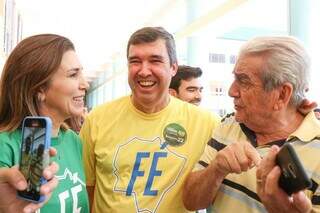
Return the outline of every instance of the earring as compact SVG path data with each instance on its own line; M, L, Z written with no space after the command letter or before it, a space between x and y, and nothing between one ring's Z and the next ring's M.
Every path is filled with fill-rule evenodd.
M45 98L44 97L42 94L38 94L38 97L37 98L39 102L43 102Z

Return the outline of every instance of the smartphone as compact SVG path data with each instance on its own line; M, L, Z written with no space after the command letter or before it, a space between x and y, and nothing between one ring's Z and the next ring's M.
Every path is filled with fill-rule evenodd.
M281 169L281 175L279 181L279 185L288 195L292 195L291 194L307 188L311 187L312 183L306 172L295 151L291 144L287 143L285 143L279 152L276 157L276 162L279 166Z
M51 133L52 123L50 118L46 117L27 117L23 120L22 129L22 137L19 166L19 169L24 176L27 182L27 186L26 190L20 191L17 192L17 196L20 198L37 203L41 202L46 198L42 195L40 195L40 188L42 184L46 183L46 179L42 177L43 170L48 164L49 155L48 151L50 146L51 137Z

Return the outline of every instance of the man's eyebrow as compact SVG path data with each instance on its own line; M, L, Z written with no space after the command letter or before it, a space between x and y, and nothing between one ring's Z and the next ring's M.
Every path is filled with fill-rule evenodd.
M128 57L129 62L130 60L139 59L139 57L135 56L132 56Z
M244 79L251 80L250 78L247 74L243 73L237 73L233 72L233 74L234 74L236 78L240 78Z
M151 58L159 59L163 59L164 57L160 55L151 55Z

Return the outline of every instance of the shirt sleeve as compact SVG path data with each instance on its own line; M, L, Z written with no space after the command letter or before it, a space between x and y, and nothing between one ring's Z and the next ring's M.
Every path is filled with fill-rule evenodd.
M213 147L212 146L214 142L214 139L210 139L206 146L204 151L198 162L195 166L193 170L194 171L202 170L203 169L207 167L216 156L217 152L217 150Z
M320 166L316 166L318 167L314 170L312 176L311 174L312 186L307 190L305 190L306 195L309 197L312 203L312 213L316 212L319 213L320 211L320 180L319 176L320 172Z
M206 145L203 153L198 162L195 166L193 170L193 171L197 171L203 169L208 166L213 159L214 159L217 152L214 148L213 150L212 144L214 140L213 138L210 138ZM212 128L211 137L213 137L214 133L221 123L221 118L217 115L213 113L210 113L210 120L212 124Z
M213 125L212 129L212 133L211 135L213 138L213 136L215 132L215 131L221 123L221 117L216 114L212 113L209 114L211 114L211 118Z
M87 116L81 129L80 134L79 133L83 146L83 150L82 154L84 167L86 178L86 182L87 186L94 186L96 181L96 180L95 173L96 175L95 168L96 164L94 152L95 143L94 136L95 131L93 130L93 126L91 122L90 116Z

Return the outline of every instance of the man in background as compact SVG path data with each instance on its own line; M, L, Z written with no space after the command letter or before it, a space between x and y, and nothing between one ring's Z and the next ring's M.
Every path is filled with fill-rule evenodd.
M182 100L198 106L200 105L202 97L202 93L203 87L201 83L199 78L200 78L202 74L202 70L198 67L194 67L183 65L179 65L178 68L177 74L172 78L169 89L169 93L173 96L174 96Z
M184 101L195 105L198 106L201 104L203 87L200 78L202 76L202 72L201 68L184 65L179 65L178 68L176 75L172 77L169 89L170 96L171 95ZM211 212L211 208L209 206L206 211L205 209L202 210L196 211L200 213L205 212Z

